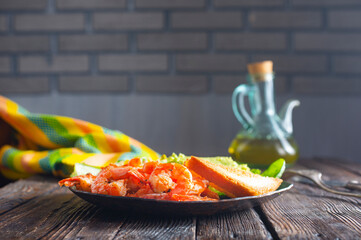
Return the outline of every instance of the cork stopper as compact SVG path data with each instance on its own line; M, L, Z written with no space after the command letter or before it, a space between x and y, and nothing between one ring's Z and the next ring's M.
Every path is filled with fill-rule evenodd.
M261 61L263 62L258 62L252 63L247 65L249 73L250 74L264 74L273 73L273 62L271 61Z

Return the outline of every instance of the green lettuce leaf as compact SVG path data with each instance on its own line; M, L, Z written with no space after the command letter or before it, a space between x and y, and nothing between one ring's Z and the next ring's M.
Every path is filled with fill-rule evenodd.
M102 169L97 167L87 165L83 163L76 163L74 167L74 170L70 177L72 177L80 175L86 175L84 174L90 173L96 176L100 171Z
M284 159L279 159L275 161L261 174L261 176L277 178L281 178L283 173L284 172L286 167L286 163Z

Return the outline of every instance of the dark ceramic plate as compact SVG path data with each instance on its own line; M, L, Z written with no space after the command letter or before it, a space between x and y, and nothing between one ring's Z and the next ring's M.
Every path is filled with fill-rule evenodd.
M163 215L167 214L176 215L211 215L219 213L238 211L251 208L264 203L279 196L282 193L290 189L293 185L284 181L276 191L266 194L258 196L253 196L219 200L215 202L211 201L201 201L181 202L161 200L145 199L139 198L115 196L96 194L76 190L73 188L69 188L72 192L81 198L89 202L98 206L115 209L126 212L149 214L158 214Z

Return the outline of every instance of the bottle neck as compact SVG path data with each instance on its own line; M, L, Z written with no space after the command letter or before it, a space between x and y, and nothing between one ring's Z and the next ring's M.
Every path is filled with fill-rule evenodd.
M251 74L253 75L248 75L249 79L254 86L255 88L255 94L253 102L250 103L255 110L254 114L256 115L260 114L265 115L274 115L275 113L274 96L274 89L273 84L274 74Z

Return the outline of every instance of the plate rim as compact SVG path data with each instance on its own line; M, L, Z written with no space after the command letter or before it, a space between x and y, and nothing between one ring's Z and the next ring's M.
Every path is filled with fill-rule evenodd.
M221 199L217 201L173 201L169 200L153 199L148 199L135 197L115 196L103 194L93 193L74 189L76 188L74 187L65 187L67 188L71 191L78 196L80 196L76 193L82 194L86 194L92 196L102 197L114 199L125 200L132 200L148 202L155 202L160 203L175 204L180 205L178 204L183 204L187 205L199 203L206 204L222 203L233 202L244 200L258 199L262 198L276 194L280 194L291 189L294 185L291 183L284 181L280 185L279 189L283 184L289 185L282 188L265 194L254 196L249 196L234 198L225 199Z

